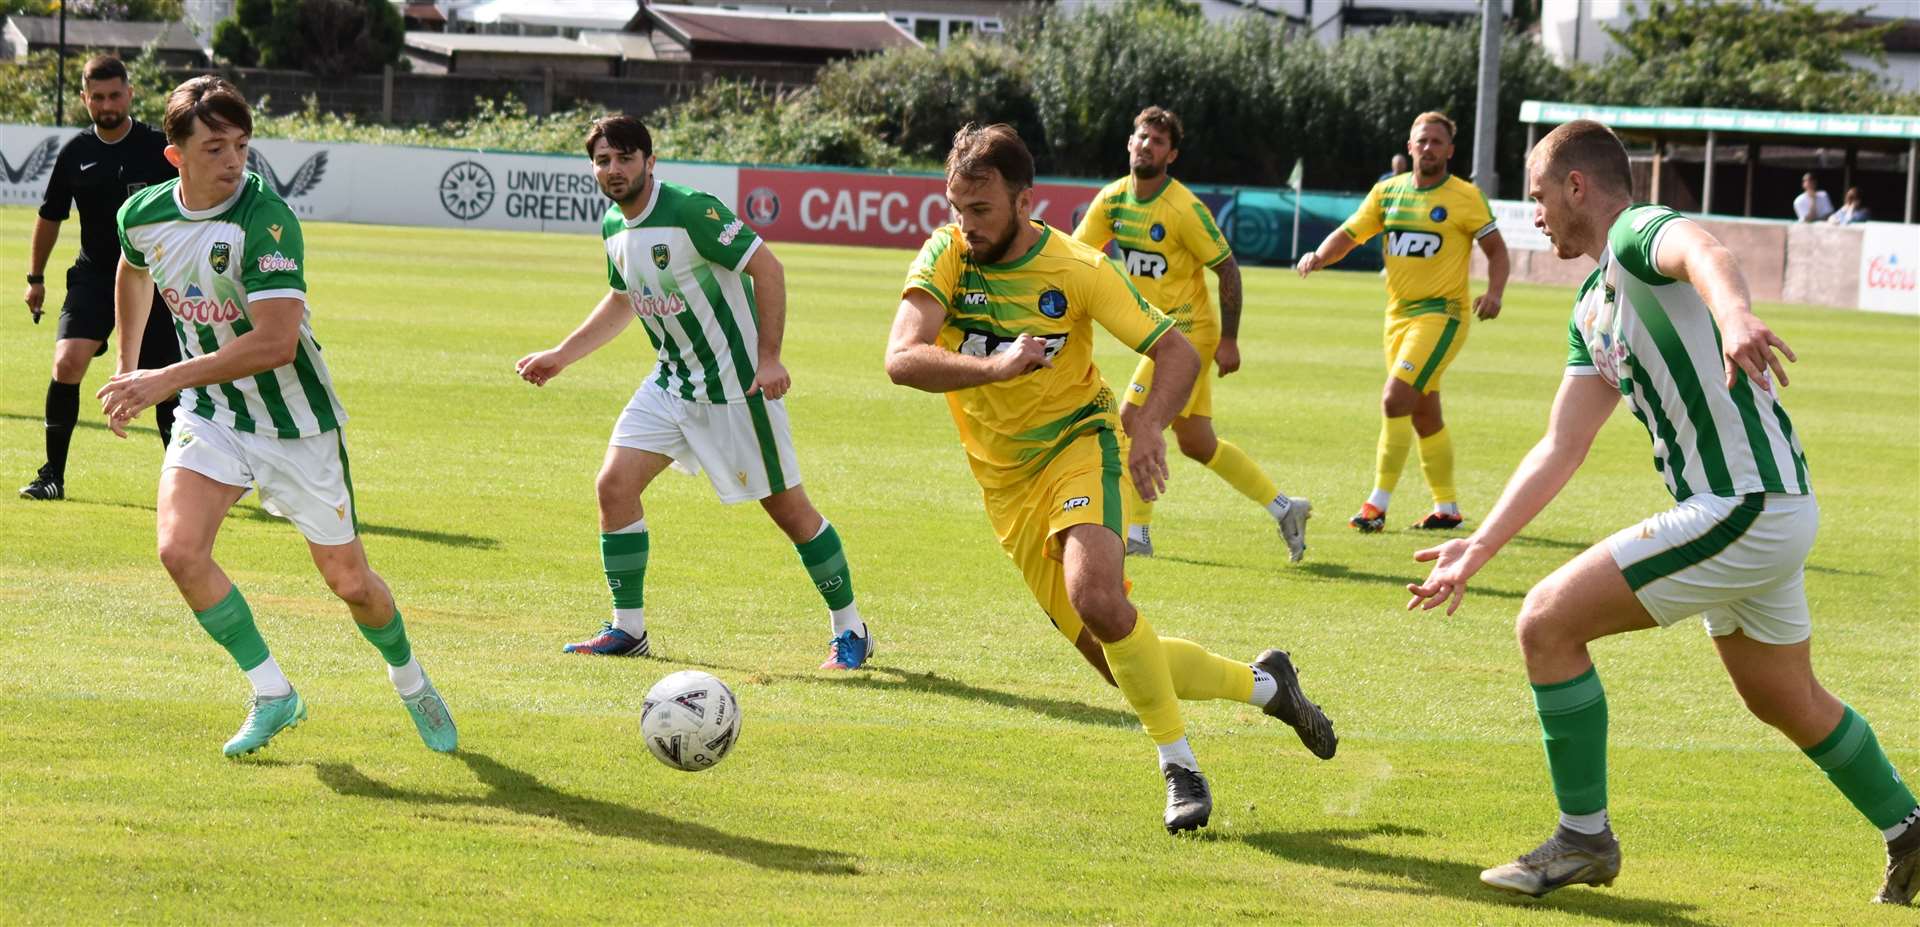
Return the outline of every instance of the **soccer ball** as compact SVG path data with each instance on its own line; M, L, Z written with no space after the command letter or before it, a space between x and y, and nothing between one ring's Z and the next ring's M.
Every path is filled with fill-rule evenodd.
M648 749L662 763L679 770L693 772L713 767L728 754L738 737L740 722L737 700L729 688L718 678L703 672L688 670L671 673L653 686L643 701L640 727Z

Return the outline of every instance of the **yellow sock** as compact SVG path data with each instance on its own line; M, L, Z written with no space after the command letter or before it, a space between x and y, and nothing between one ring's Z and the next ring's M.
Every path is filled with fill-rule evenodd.
M1394 490L1416 435L1409 415L1384 419L1377 448L1375 488L1389 493Z
M1224 699L1245 702L1251 700L1254 678L1250 665L1219 656L1192 642L1182 639L1161 637L1161 642L1178 698L1182 700L1207 700Z
M1141 497L1130 476L1122 479L1126 509L1126 520L1128 525L1150 525L1152 516L1153 503L1148 502Z
M1228 441L1220 440L1217 444L1216 454L1205 465L1219 475L1235 489L1262 506L1272 502L1280 492L1277 484L1266 475L1255 461L1241 449Z
M1171 744L1185 736L1184 723L1162 642L1142 614L1136 616L1135 626L1130 634L1116 642L1101 642L1108 665L1118 687L1141 721L1148 735L1159 745Z
M1439 431L1418 439L1420 462L1436 505L1454 503L1457 499L1454 474L1454 457L1450 434L1443 426Z

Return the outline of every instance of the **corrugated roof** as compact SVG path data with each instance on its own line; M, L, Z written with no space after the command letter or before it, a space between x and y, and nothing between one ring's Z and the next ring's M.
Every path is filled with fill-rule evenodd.
M201 51L200 43L186 24L179 22L122 22L68 18L66 25L66 43L71 48L141 48L150 44L167 51ZM16 16L6 17L32 45L56 45L60 40L60 23L56 17Z
M679 5L649 4L643 9L651 19L685 45L696 46L703 44L747 45L852 52L878 51L899 47L917 47L920 43L885 14L798 14L748 12Z
M617 57L618 53L590 46L575 40L550 36L540 37L532 36L490 35L411 31L405 34L405 46L444 55L464 51L611 58Z

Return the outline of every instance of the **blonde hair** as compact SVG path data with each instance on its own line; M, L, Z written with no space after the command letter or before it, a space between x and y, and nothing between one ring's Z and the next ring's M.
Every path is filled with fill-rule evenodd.
M1444 126L1447 130L1450 141L1457 135L1457 128L1455 122L1445 114L1437 111L1426 111L1415 117L1410 132L1418 130L1419 126L1430 123Z
M1576 120L1558 126L1541 139L1528 156L1528 164L1541 166L1543 175L1556 180L1564 179L1572 170L1579 170L1589 181L1623 195L1631 196L1632 184L1630 164L1624 145L1608 127L1593 120Z

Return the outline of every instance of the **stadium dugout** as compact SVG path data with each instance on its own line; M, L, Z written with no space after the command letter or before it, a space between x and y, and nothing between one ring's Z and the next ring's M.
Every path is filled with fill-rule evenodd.
M1527 100L1521 105L1520 120L1528 126L1528 150L1548 128L1577 119L1593 119L1609 126L1631 144L1651 146L1651 157L1635 156L1636 196L1691 212L1725 215L1791 217L1790 201L1800 190L1800 174L1811 171L1824 180L1836 206L1846 188L1861 187L1881 221L1915 222L1920 152L1920 117L1871 114L1794 113L1719 109L1600 106ZM1731 178L1742 186L1736 201L1720 186ZM1845 152L1837 166L1828 162L1835 149ZM1899 209L1889 208L1898 190L1904 190ZM1830 185L1833 168L1840 170L1838 187Z

